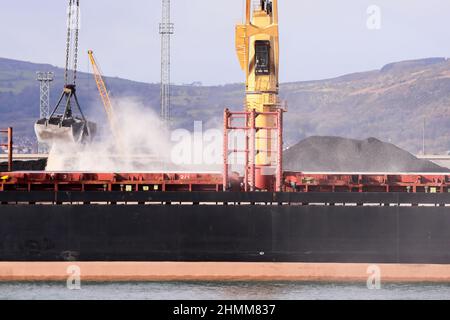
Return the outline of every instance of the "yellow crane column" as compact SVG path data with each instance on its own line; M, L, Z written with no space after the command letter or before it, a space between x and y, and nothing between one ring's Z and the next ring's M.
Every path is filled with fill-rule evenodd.
M278 0L261 0L259 5L252 8L250 0L246 0L246 19L245 24L236 25L236 49L241 68L246 72L246 96L245 107L246 111L267 112L276 112L279 107L279 41L278 18ZM271 166L272 150L271 136L269 130L261 129L256 132L256 189L264 189L265 183L265 168ZM277 118L265 115L259 115L256 119L256 126L265 128L274 127Z

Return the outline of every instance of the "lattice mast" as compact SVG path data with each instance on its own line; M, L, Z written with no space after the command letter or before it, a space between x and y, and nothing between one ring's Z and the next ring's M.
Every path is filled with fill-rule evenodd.
M40 85L40 98L39 111L40 119L48 119L50 114L50 85L54 78L54 72L37 72L37 78L36 78ZM46 144L38 143L38 153L44 153L48 152L48 148Z
M48 118L50 113L50 84L54 79L54 73L52 72L37 72L37 81L39 81L40 85L40 118Z
M170 62L171 58L170 49L170 45L171 37L174 33L174 25L171 21L170 8L170 0L162 0L162 21L159 26L159 30L161 37L161 118L163 122L167 125L169 125L171 120L170 81Z

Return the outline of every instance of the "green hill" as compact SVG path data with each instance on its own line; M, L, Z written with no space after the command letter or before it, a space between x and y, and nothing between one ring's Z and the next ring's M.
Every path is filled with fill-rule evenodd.
M424 120L426 125L426 144L428 152L443 153L450 149L450 61L443 58L432 58L419 60L400 62L387 65L380 70L352 74L333 79L281 84L281 98L288 102L289 113L286 118L286 144L291 145L309 136L339 136L358 139L373 137L393 143L413 153L418 153L422 148L422 131ZM42 65L0 58L0 126L15 126L16 136L33 137L33 122L38 118L39 86L35 78L35 71L53 71L56 77L52 87L52 106L56 102L63 85L63 70L49 65ZM176 126L191 129L195 120L201 120L216 126L220 126L223 109L227 107L236 110L241 110L244 97L244 87L241 83L221 86L174 86L172 90L172 108ZM108 86L114 97L131 97L158 113L159 103L159 85L142 83L116 78L105 78ZM78 93L82 106L86 113L101 123L106 121L92 74L79 73Z

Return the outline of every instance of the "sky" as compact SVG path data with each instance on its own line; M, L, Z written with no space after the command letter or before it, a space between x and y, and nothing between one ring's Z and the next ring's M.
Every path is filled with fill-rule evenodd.
M450 0L279 0L280 12L281 67L280 76L281 82L289 82L330 78L349 73L378 69L390 62L429 57L450 57ZM161 19L161 0L81 0L80 71L87 71L89 66L87 50L93 49L104 74L145 82L158 83L160 78L160 40L158 25ZM217 85L245 81L234 51L234 25L243 20L243 0L172 0L172 19L175 24L175 34L172 39L172 82L179 84L201 82L205 85ZM66 14L67 0L0 0L0 57L63 66L65 61ZM367 11L375 5L378 11Z

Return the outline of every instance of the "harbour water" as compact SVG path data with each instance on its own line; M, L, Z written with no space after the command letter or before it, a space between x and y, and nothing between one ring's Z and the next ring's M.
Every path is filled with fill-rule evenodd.
M82 283L79 290L69 290L65 282L54 282L48 283L36 282L34 283L0 283L0 299L15 300L140 300L261 300L352 300L356 299L369 300L387 300L396 299L409 300L413 299L428 300L432 299L445 300L450 300L450 284L434 284L424 283L412 284L408 283L388 284L381 284L381 289L368 289L366 283L294 283L286 282L242 283L220 283L216 282L186 283L175 282L161 283L152 282L144 283Z

